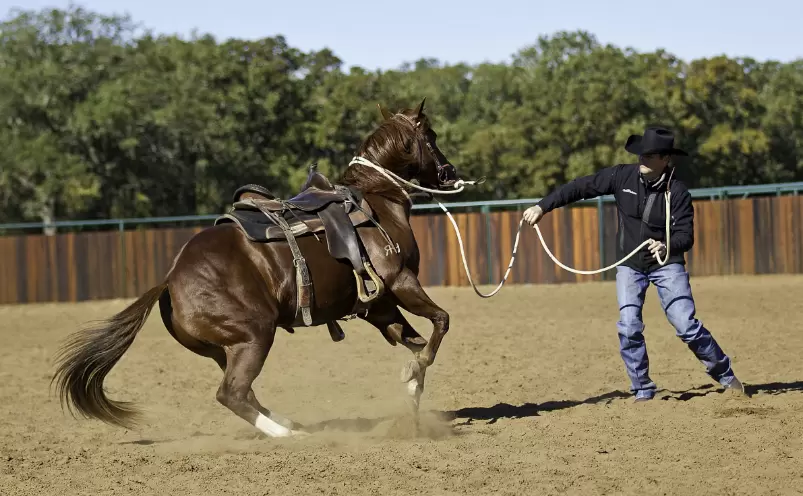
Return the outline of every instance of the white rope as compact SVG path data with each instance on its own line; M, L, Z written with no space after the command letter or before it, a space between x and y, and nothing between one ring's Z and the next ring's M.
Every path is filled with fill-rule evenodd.
M523 217L519 223L513 249L513 253L502 280L491 293L484 294L479 291L471 277L459 228L451 214L439 200L438 205L446 214L452 225L458 240L463 265L470 283L476 294L484 298L492 297L500 290L507 280L515 260L517 250L521 232L524 222ZM386 169L376 165L362 157L354 157L349 165L358 164L369 166L377 170L386 176L403 191L408 199L412 202L407 192L398 182L404 183L414 188L435 194L454 194L463 191L465 185L476 185L479 181L468 181L458 180L454 185L456 191L433 190L419 186L404 179ZM576 274L585 275L595 275L612 269L620 265L632 257L642 249L651 244L653 240L646 240L623 258L615 263L603 268L595 270L578 270L567 266L559 261L548 248L537 223L534 227L545 251L554 262L563 269ZM670 253L669 247L670 241L670 194L668 186L665 193L666 209L665 233L666 237L666 251L663 261L658 254L653 255L662 267L668 262Z
M482 182L482 180L478 181L472 181L458 180L453 184L454 190L439 190L431 189L417 185L408 181L389 170L379 166L368 160L363 157L355 156L348 165L350 166L356 164L364 165L373 168L383 174L404 192L408 200L412 201L404 187L401 186L400 182L419 190L434 194L456 194L461 192L465 189L465 185L474 185Z
M491 293L484 294L479 291L471 276L466 257L461 235L458 227L454 219L451 214L441 202L437 203L445 213L451 222L457 237L463 264L465 270L470 283L476 294L482 297L487 298L494 296L502 287L505 283L509 275L515 260L517 250L521 231L524 224L524 219L522 218L519 224L513 248L513 253L502 280ZM548 248L538 225L534 226L544 249L551 259L560 267L572 273L584 275L592 275L601 273L620 265L632 257L639 251L653 242L653 240L646 240L626 256L617 262L604 268L593 270L579 270L566 266L557 259ZM656 253L655 258L661 266L665 265L669 258L669 241L670 237L669 220L669 215L667 215L666 226L666 253L663 260ZM667 212L669 212L670 200L670 196L667 191L666 198Z

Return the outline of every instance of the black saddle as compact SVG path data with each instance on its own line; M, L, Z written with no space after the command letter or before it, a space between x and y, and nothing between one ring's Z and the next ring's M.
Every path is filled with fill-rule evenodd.
M309 307L312 291L305 262L294 238L312 235L319 239L318 233L325 233L329 254L339 260L351 264L357 282L359 299L364 303L369 303L379 297L384 291L384 285L375 272L356 232L356 227L372 222L372 211L359 192L340 185L334 185L312 165L307 179L298 194L287 200L279 199L263 186L250 183L235 190L232 207L229 212L216 219L215 224L236 223L252 242L288 241L294 254L294 263L299 271L299 305L307 325L312 324ZM334 341L343 340L344 333L335 321L326 324ZM375 286L373 290L368 289L369 284Z

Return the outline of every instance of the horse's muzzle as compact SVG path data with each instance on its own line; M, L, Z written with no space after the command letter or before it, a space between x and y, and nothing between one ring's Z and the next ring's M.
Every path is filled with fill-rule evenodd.
M439 189L443 189L452 188L458 179L456 169L453 165L448 163L438 168L438 185Z

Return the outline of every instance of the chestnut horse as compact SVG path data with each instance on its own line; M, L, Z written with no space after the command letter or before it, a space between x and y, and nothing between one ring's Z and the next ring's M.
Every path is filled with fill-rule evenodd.
M61 401L84 416L122 427L131 425L139 413L128 404L107 398L102 382L133 341L158 300L164 325L177 342L196 354L213 359L223 371L223 377L215 398L223 405L269 437L281 437L304 433L303 427L261 406L252 389L253 382L261 372L279 326L288 330L305 324L298 315L299 299L294 258L287 239L261 243L251 241L235 222L212 226L194 235L180 250L164 280L98 327L83 329L70 336L58 353L55 380ZM375 223L354 227L385 291L364 308L371 309L359 317L376 327L391 345L401 344L415 355L402 369L401 380L406 386L416 416L427 368L433 364L443 337L449 329L449 314L430 299L417 278L421 256L409 221L412 203L409 193L383 169L430 189L441 190L454 186L458 175L437 147L436 136L423 109L424 101L415 108L392 114L380 106L384 121L362 144L355 158L337 183L359 192L369 207ZM310 308L312 325L323 325L352 315L360 300L351 265L333 257L319 236L302 236L295 238L309 270L314 298ZM431 321L434 328L429 341L420 336L403 316L399 307Z

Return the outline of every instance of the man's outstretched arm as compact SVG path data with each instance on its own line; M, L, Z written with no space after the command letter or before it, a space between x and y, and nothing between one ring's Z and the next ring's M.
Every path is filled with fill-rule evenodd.
M543 215L555 209L568 205L577 201L614 193L616 177L619 167L615 166L603 169L594 174L577 178L558 188L545 197L534 206L527 209L524 214L525 221L532 226L539 222Z

